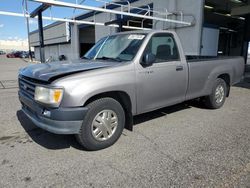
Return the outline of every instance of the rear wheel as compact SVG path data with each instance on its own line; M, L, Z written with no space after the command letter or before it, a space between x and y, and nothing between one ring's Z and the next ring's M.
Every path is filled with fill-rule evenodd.
M217 78L215 82L213 87L212 92L210 95L205 97L205 105L209 108L213 109L217 109L222 107L225 101L228 88L227 87L226 83L223 79L219 78Z
M78 141L85 149L90 150L99 150L110 146L114 144L119 138L122 133L124 127L125 121L125 116L124 111L122 107L119 102L112 98L103 98L92 102L87 105L88 109L89 109L85 117L79 134L75 135Z

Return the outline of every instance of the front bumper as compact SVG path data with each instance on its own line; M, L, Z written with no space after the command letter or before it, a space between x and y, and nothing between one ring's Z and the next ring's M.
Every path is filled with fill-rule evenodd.
M80 131L84 117L88 109L86 107L68 108L49 108L42 106L31 99L20 92L19 93L19 99L22 105L22 110L31 120L35 125L50 132L58 134L78 134Z

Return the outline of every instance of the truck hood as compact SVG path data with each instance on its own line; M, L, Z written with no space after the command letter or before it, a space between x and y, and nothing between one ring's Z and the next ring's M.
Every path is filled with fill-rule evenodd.
M36 80L48 82L51 82L61 77L69 75L76 73L88 71L98 69L114 66L121 64L122 63L104 61L82 60L77 60L73 61L66 61L60 62L46 63L42 63L29 66L24 68L20 70L19 74L22 76L28 77Z

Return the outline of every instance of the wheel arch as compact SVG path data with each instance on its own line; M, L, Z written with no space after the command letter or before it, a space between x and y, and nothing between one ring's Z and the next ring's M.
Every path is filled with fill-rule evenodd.
M125 114L125 128L131 131L133 130L133 123L132 106L132 102L130 97L126 92L122 91L108 91L110 92L105 92L97 94L96 94L92 96L88 99L86 101L83 106L85 106L94 101L101 98L108 98L106 97L112 98L116 100L120 103L124 110Z

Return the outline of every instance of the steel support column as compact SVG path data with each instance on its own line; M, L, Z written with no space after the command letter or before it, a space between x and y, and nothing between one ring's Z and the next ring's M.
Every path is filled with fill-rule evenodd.
M250 33L249 35L250 29L250 14L248 15L246 15L245 23L244 34L244 41L242 45L241 55L244 57L245 61L246 64L247 62L248 56L248 52L250 37Z
M42 13L44 11L50 7L50 5L43 4L41 5L33 11L30 15L31 18L33 18L37 16L38 18L38 24L39 36L40 52L40 61L43 63L45 63L45 59L44 44L43 26L43 22Z
M45 63L45 59L44 46L44 42L43 27L42 12L40 12L42 11L38 12L38 20L39 36L40 52L40 61L43 63Z

